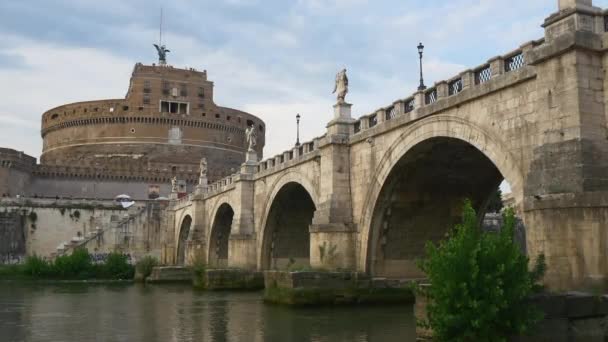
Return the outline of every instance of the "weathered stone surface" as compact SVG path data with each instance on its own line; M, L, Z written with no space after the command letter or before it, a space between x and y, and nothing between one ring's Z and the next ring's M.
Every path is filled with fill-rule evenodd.
M175 282L192 282L192 271L190 268L181 266L162 266L160 267L154 267L150 276L146 280L147 282L152 283Z
M401 304L414 302L413 293L409 284L403 284L398 281L392 281L385 279L374 279L372 283L367 276L353 272L316 272L312 271L302 272L274 271L264 271L265 300L269 302L292 305L365 304Z
M262 272L245 270L231 269L211 269L203 271L202 279L195 279L195 285L199 288L209 290L244 290L248 291L255 290L260 290L264 288L264 277Z

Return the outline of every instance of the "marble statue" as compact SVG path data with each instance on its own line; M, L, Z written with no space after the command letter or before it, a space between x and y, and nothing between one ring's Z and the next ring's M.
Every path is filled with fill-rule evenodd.
M338 103L345 103L345 98L348 92L348 78L346 74L346 69L342 69L336 76L335 85L334 89L332 93L337 95L337 99Z
M248 148L249 151L254 151L254 148L257 144L257 134L254 125L250 125L246 130L245 133L247 142L249 147Z

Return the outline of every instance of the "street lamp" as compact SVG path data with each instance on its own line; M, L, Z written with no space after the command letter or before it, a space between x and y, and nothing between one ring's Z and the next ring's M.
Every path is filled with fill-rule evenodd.
M419 91L425 90L426 88L426 86L424 84L423 75L422 62L424 46L422 43L419 43L419 44L417 47L419 55L420 65L420 84L418 88Z
M297 147L300 146L299 137L299 125L300 119L301 117L299 113L296 115L297 129L297 138L295 146Z

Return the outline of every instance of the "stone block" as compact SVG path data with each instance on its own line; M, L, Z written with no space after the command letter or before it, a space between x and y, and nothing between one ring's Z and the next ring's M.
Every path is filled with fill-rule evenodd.
M150 276L146 280L147 282L152 283L181 282L192 282L192 273L191 269L187 267L173 266L165 266L161 267L154 267Z

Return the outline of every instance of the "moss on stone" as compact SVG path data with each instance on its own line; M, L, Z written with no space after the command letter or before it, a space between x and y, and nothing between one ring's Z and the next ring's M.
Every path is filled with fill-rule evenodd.
M368 305L375 304L410 304L414 302L414 294L410 288L349 288L333 289L311 288L295 288L295 289L275 287L270 287L265 290L264 300L271 303L283 304L299 306L316 305L331 305L364 304Z

